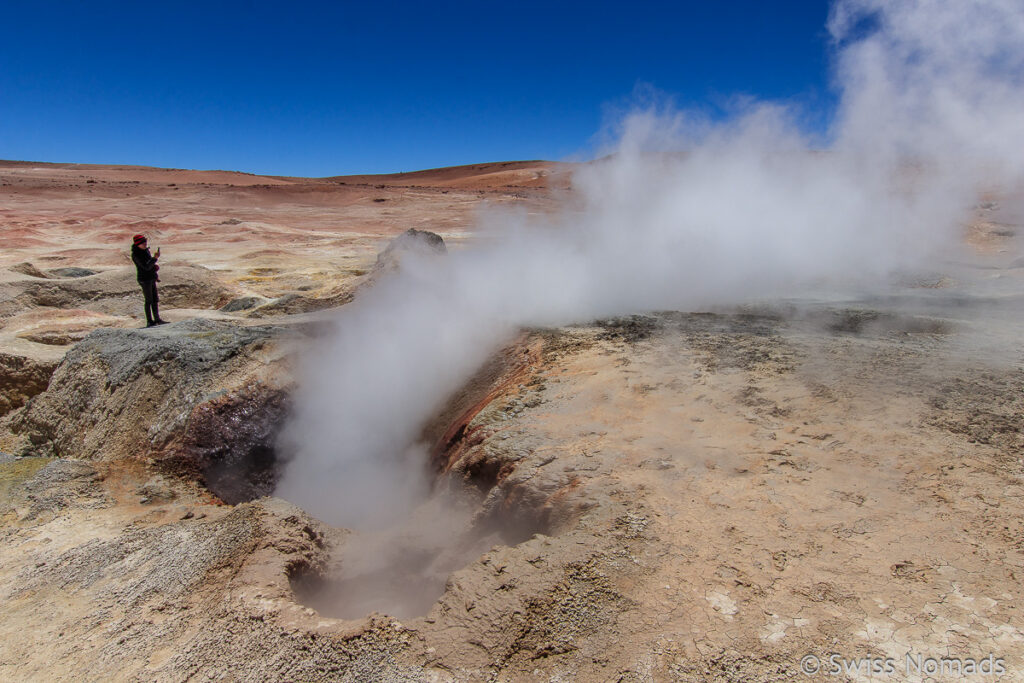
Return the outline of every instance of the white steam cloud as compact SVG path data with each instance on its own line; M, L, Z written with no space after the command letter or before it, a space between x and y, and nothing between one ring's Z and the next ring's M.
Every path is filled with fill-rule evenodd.
M491 216L482 227L488 238L443 257L405 259L401 272L378 283L341 311L332 334L314 353L286 433L293 452L277 492L330 523L363 529L405 517L427 494L426 454L417 440L424 423L521 326L565 324L604 316L663 309L688 309L881 281L896 271L925 266L938 254L955 246L980 186L1020 181L1024 167L1024 10L1018 0L909 0L839 0L828 21L836 51L835 84L841 96L827 149L815 151L784 105L755 103L725 122L710 123L686 112L652 109L626 116L613 155L577 169L564 211L552 217Z

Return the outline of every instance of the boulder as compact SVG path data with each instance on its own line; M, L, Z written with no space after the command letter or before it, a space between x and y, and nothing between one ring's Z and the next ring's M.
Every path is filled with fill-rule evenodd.
M436 233L414 229L409 229L391 240L383 250L378 253L376 262L369 272L360 278L353 290L351 298L357 296L359 291L373 287L378 280L400 270L408 260L443 256L448 253L443 238Z
M441 236L433 232L418 230L413 228L406 231L395 238L378 255L377 260L370 275L371 279L384 273L400 269L403 260L412 256L421 256L442 255L447 253L447 249Z

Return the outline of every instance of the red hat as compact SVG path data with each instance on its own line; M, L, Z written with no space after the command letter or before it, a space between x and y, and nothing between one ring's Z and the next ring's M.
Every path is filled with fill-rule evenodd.
M146 236L142 234L136 234L133 238L133 244L137 245L143 242L146 242L147 240Z

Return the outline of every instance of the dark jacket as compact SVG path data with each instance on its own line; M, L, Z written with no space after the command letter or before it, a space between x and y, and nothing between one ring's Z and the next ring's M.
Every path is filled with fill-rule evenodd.
M155 258L151 254L149 248L143 249L133 244L130 253L137 270L137 279L140 283L157 280L159 267Z

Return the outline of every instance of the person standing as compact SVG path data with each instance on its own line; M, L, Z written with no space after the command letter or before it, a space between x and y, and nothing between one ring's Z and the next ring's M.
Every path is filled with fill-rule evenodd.
M160 318L158 306L159 299L156 284L159 280L158 273L159 267L157 263L161 251L158 247L155 255L150 253L145 235L138 234L133 237L133 244L131 250L131 256L137 270L137 279L143 291L145 302L145 313L148 327L165 324L167 322Z

